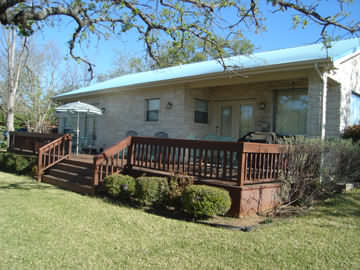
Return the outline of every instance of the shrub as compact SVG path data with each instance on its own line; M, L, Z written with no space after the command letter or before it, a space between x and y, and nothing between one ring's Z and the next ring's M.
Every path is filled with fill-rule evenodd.
M7 148L7 141L0 141L0 150L6 150Z
M0 166L1 170L12 173L21 174L26 174L31 175L33 167L36 166L36 158L34 157L28 156L24 156L12 153L6 152L2 152L4 153L0 153Z
M220 188L202 185L193 185L185 188L183 195L184 209L187 213L196 218L205 216L210 217L217 215L223 215L230 209L231 203L231 199L229 193L225 190Z
M179 174L175 174L170 178L169 183L169 190L168 201L169 205L173 206L178 209L182 209L183 207L182 199L182 195L184 191L187 186L193 185L194 181L193 177L191 176L183 175Z
M352 139L353 142L358 142L360 139L360 125L352 125L354 126L350 126L345 129L342 135L342 138L347 139Z
M136 187L135 196L141 204L146 205L159 205L163 204L167 200L169 192L169 188L167 178L163 177L149 177L143 176L136 179Z
M107 194L114 198L122 200L127 200L131 198L134 194L135 192L135 179L132 177L127 175L117 174L113 174L115 175L107 176L104 180L104 187Z
M360 177L360 145L357 143L353 143L349 140L335 139L323 141L318 138L302 138L300 137L295 140L287 140L285 143L289 145L285 154L287 158L286 165L286 169L281 177L285 185L284 188L287 191L285 200L292 204L312 205L313 201L322 197L334 191L335 184L338 182L348 182L359 181Z

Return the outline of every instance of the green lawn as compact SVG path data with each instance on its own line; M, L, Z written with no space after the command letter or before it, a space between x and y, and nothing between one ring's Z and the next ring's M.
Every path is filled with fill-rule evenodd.
M61 190L45 184L39 184L30 179L0 172L0 269L190 269L360 269L360 192L349 193L328 201L321 206L315 207L308 216L278 220L270 224L261 226L253 232L230 231L187 222L169 219L146 213L140 210L112 205L96 198L92 198Z

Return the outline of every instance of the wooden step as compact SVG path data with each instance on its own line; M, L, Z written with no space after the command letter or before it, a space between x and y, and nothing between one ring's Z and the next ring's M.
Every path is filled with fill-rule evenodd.
M63 178L57 177L50 175L46 174L42 176L42 182L50 184L64 189L72 191L77 193L89 195L95 195L95 187L88 185L76 183Z
M91 185L92 181L92 175L88 173L79 173L75 171L59 169L55 167L53 167L46 172L47 175L50 175L56 177L65 179L72 182Z
M52 167L48 170L50 171L54 169L78 174L78 175L91 176L93 172L93 170L92 168L84 167L79 166L63 162L61 162Z
M91 163L81 160L71 158L69 159L64 159L62 163L69 165L85 168L91 168L93 167L93 163Z

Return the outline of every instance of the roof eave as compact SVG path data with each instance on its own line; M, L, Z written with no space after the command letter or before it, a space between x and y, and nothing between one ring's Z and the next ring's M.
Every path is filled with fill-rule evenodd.
M331 58L322 58L316 59L303 61L279 64L256 67L227 71L217 72L199 75L173 79L151 82L135 84L128 86L110 88L106 89L102 89L81 93L70 94L63 96L53 97L54 101L59 101L73 99L79 97L98 95L99 93L103 94L112 93L119 90L124 91L133 90L139 88L144 88L157 87L166 85L171 84L176 84L187 83L196 81L200 81L210 79L217 79L229 77L233 78L237 76L247 76L254 75L271 72L277 72L295 70L309 69L313 68L315 63L322 65L333 65L333 62Z

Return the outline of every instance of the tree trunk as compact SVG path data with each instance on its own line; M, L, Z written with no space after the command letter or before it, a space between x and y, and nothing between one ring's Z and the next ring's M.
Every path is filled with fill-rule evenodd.
M18 53L16 47L17 37L16 30L13 26L8 29L7 43L8 65L8 92L7 115L7 131L14 131L15 129L14 125L15 113L16 97L20 78L21 68L25 65L26 51L25 53L26 47L26 39L24 36L21 40L21 47Z

